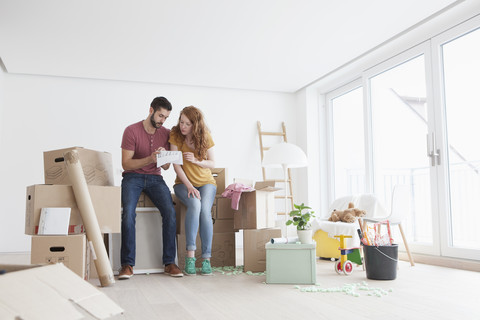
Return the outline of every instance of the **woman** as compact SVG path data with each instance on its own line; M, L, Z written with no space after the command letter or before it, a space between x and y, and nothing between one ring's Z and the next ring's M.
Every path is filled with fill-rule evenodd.
M170 141L172 151L183 151L183 165L174 164L174 169L177 175L174 187L175 196L187 207L185 220L186 240L186 247L187 251L184 274L191 275L196 275L195 262L196 238L199 227L203 262L201 270L202 275L211 275L212 271L210 262L213 233L213 227L211 211L216 192L216 183L209 168L215 168L213 147L214 143L204 120L203 115L199 109L193 106L188 106L181 111L178 124L171 129L169 143Z

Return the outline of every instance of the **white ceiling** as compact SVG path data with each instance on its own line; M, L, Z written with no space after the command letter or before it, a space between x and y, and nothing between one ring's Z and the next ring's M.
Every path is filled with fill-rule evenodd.
M0 0L0 57L8 73L30 74L118 80L286 92L295 92L355 58L428 18L456 1L450 0L199 0Z

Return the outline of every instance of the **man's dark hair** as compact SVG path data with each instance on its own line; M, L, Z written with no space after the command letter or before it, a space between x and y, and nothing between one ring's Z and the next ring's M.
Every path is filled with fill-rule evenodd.
M158 111L161 108L163 108L167 110L167 111L171 111L172 110L172 106L170 102L164 97L157 97L153 99L150 106L153 108L154 112Z

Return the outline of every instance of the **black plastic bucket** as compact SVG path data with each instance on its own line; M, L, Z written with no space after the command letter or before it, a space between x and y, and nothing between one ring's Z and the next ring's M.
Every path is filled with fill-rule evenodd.
M364 245L363 247L365 268L366 268L366 275L368 279L379 280L392 280L396 279L397 270L398 254L398 244L393 244L389 246L372 246Z

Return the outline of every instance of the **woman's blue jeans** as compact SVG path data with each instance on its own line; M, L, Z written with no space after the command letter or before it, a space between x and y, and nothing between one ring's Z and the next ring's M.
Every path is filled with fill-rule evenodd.
M167 265L175 262L176 250L176 213L173 204L171 193L162 176L145 174L131 173L126 173L122 179L121 194L123 210L122 214L121 237L122 241L121 246L121 264L134 266L136 253L136 230L135 226L136 220L136 208L141 192L145 193L159 210L162 218L163 256L163 263Z
M200 227L200 235L202 250L202 258L210 258L212 245L213 231L212 208L216 193L216 185L208 184L196 188L200 193L201 200L192 196L188 197L188 192L187 187L183 184L178 184L174 186L174 193L187 208L185 220L186 244L186 251L196 251L196 239L197 233Z

